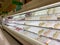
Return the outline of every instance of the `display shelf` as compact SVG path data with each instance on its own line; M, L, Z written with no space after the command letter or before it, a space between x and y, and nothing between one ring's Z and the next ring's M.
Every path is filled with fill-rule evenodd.
M27 32L24 33L24 32L22 33L22 32L18 32L17 30L15 33L19 33L19 36L21 34L22 37L24 35L25 37L23 37L28 39L28 37L26 37L27 35L25 35ZM50 40L54 40L58 42L60 42L60 40L57 39L54 39L50 37L46 37L46 36L40 35L40 37L44 37L50 39ZM34 39L33 39L34 40L40 43L40 42ZM15 31L11 29L10 27L11 31ZM29 39L31 40L32 39L31 37ZM9 29L9 28L8 28ZM34 33L35 34L35 33ZM29 35L28 36L29 36Z
M39 35L38 33L35 33L37 30L33 32L34 31L25 30L25 31L33 33ZM54 39L53 37L45 36L46 37L56 40L60 41L58 40L60 39ZM55 31L54 29L53 33ZM49 30L51 30L50 28ZM21 25L20 26L21 28ZM37 27L37 29L38 29L38 28ZM39 28L39 30L40 30L40 29ZM48 31L48 30L47 29L47 31ZM42 33L43 33L43 32L42 31ZM40 33L40 35L41 35L41 34ZM43 34L43 36L44 36L44 35Z
M59 39L55 39L50 37L46 37L46 36L41 35L39 36L44 37L54 40L55 40L59 42L60 42L60 40Z
M33 41L33 44L41 45L45 45L44 44L40 42L35 40L35 39L30 38L32 37L28 37L24 34L17 31L10 28L6 28L9 27L4 25L2 26L6 29L7 29L11 30L9 31L18 35L29 42L32 43ZM29 40L27 40L27 39L28 39Z
M8 20L11 21L60 21L60 19L56 20L58 19L54 20ZM37 16L37 18L38 18L38 17Z
M9 23L11 23L23 25L35 26L39 27L43 27L55 29L60 29L59 27L60 25L60 20L58 21L59 20L55 21L50 21L52 20L48 21L44 20L45 21L42 20L38 21L34 20L36 21L9 21ZM47 22L48 22L48 23L47 24ZM55 22L57 23L54 23Z
M60 29L58 29L50 27L46 27L38 26L32 25L20 24L15 23L15 24L20 25L22 25L34 27L42 28L49 29L56 30L60 30Z
M54 39L56 38L46 36L42 35L39 35L39 36L48 38L54 40L58 41L59 43L60 41L59 39ZM25 30L25 31L33 33L38 35L39 34L29 31Z
M24 30L44 37L47 37L47 38L53 39L53 40L56 40L60 42L60 39L57 38L58 37L60 36L58 34L56 38L52 37L52 34L50 36L47 36L47 35L50 35L48 34L45 36L42 31L42 34L39 34L28 30ZM51 32L50 32L51 33ZM43 34L43 35L42 34ZM54 34L53 34L54 35Z
M60 20L19 20L22 21L60 21ZM14 20L12 21L16 21L18 20Z
M37 34L38 33L34 33L36 32L38 28L34 31L30 30L31 31L27 30L24 30L30 32ZM49 30L47 29L46 29L47 31ZM55 31L54 29L53 33ZM48 29L51 30L53 29ZM49 36L45 36L48 37L49 37ZM58 31L57 29L56 31ZM21 28L21 25L20 26ZM42 29L43 29L43 28L42 27ZM39 30L40 30L40 29L39 28ZM51 38L52 37L50 37L50 38ZM54 38L53 37L53 39L54 39Z
M33 10L27 11L26 12L22 12L23 13L15 14L15 16L14 15L12 19L8 19L9 22L8 23L6 23L6 25L4 27L8 28L8 30L10 29L10 31L12 31L12 33L14 32L19 35L20 37L28 41L28 42L30 42L30 43L34 43L35 45L40 45L41 44L41 45L44 45L45 44L45 45L60 45L60 2L57 3L55 4L53 4L48 6L41 7ZM8 25L7 27L6 25ZM23 16L21 17L21 16ZM11 26L9 27L9 26ZM12 27L10 28L10 27ZM21 16L20 16L21 15ZM9 28L8 27L9 27ZM13 28L14 28L14 29ZM36 36L36 37L35 37ZM28 40L27 40L28 39Z
M59 45L60 42L53 40L49 38L45 37L42 36L40 39L40 41L44 42L46 45ZM42 39L42 40L41 41L41 39Z
M26 41L17 34L16 33L11 31L10 29L6 28L6 26L3 26L6 32L7 31L9 33L20 42L21 42L25 45L32 45L30 43ZM12 28L14 27L9 27Z
M43 27L51 28L60 29L59 26L60 28L60 21L26 21L25 24L26 25L36 26ZM56 22L56 23L55 24L55 22Z
M39 16L38 17L36 16L36 17L30 17L25 19L25 21L59 21L60 20L59 17L54 17L54 16L53 17L52 16L48 17L49 19L48 20L46 16L45 17L41 17L41 20ZM23 19L22 21L24 21ZM50 18L51 17L51 18Z

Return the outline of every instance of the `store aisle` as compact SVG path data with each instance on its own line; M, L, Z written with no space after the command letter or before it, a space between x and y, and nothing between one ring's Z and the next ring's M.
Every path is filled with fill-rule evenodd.
M0 45L10 45L10 44L6 38L3 34L0 28Z
M7 39L10 44L11 45L22 45L19 43L14 39L6 32L3 30L2 31L4 35Z

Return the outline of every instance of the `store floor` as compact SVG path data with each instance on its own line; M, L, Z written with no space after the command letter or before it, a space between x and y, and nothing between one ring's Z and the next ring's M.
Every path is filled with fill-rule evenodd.
M0 45L10 45L10 44L3 34L0 28Z
M19 43L13 38L6 32L4 30L0 30L0 45L5 45L6 42L6 45L22 45Z

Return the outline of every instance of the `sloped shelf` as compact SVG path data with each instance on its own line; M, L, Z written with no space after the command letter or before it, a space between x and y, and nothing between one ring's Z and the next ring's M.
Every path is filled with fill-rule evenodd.
M46 45L44 44L43 43L31 38L15 30L7 28L9 27L5 25L3 25L3 28L8 31L9 29L9 32L15 33L17 35L23 38L23 39L31 43L33 42L33 44L42 45ZM27 40L27 39L28 39L29 40Z

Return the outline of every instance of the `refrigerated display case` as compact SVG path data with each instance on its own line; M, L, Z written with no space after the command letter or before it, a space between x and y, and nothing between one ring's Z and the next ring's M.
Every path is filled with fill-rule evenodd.
M60 45L60 2L58 2L56 3L42 7L31 10L17 14L16 14L10 17L14 17L9 19L10 18L6 17L8 19L6 24L4 26L4 22L3 24L3 28L6 29L10 34L11 32L11 36L12 35L16 37L17 36L23 38L25 40L33 45ZM18 39L19 39L19 38L18 37ZM16 35L16 36L15 36L15 35Z

